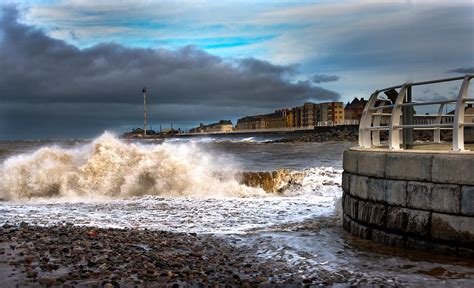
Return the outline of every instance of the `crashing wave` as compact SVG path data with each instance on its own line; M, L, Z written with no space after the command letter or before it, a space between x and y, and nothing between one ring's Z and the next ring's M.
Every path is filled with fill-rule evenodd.
M70 197L89 198L112 197L121 198L146 195L175 196L236 197L254 196L265 194L261 189L253 188L241 184L235 178L233 167L226 167L217 159L213 158L193 144L182 145L170 144L152 145L128 144L118 139L109 133L105 133L91 143L76 149L66 149L54 146L41 148L33 153L10 157L2 165L0 169L0 198L11 200L26 199L40 197Z
M323 185L339 186L341 172L332 168L312 168L301 172L285 170L279 170L271 172L238 172L237 167L232 167L232 159L223 159L204 151L195 143L128 144L108 133L106 133L93 141L78 148L63 148L56 146L43 147L34 152L10 157L0 167L0 199L15 200L58 197L69 199L87 199L139 197L147 195L165 197L241 197L268 196L268 193L291 195L297 195L302 193L323 191Z

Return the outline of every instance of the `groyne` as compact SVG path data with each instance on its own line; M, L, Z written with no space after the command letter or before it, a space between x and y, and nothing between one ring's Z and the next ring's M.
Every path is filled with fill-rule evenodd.
M343 188L343 227L353 235L384 244L465 257L474 257L474 153L470 152L459 153L428 151L397 151L357 148L353 148L344 152L342 184Z

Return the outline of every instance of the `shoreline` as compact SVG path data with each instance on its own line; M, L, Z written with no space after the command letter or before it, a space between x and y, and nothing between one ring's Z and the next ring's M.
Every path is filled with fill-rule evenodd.
M282 284L294 286L327 283L327 279L305 279L293 268L282 262L275 262L255 256L257 247L251 249L234 245L227 239L214 235L200 235L193 233L179 233L145 230L84 227L70 224L49 227L33 226L23 222L19 226L3 225L0 229L0 268L5 287L26 286L99 287L167 286L171 287L213 285L225 283L238 286L251 287L268 284Z
M322 232L323 238L315 238L324 242L331 235L340 237L342 242L331 261L338 263L335 268L325 267L327 263L305 262L298 264L273 254L285 248L286 244L278 242L277 238L267 237L269 232L261 234L225 235L170 232L143 229L101 228L74 225L69 223L48 227L31 225L23 222L18 225L6 224L0 227L0 275L3 287L189 287L215 286L264 287L273 286L296 287L331 286L343 287L354 286L418 286L423 284L462 286L473 280L473 260L437 256L428 253L395 248L348 236L338 225L316 225L310 230L281 231L276 233L297 233L302 240L311 235L316 236ZM371 272L385 261L396 261L388 266L395 271L380 275ZM345 257L357 257L359 253L365 261L380 262L359 267L357 263L346 262ZM322 245L316 253L324 253L325 249ZM273 252L262 258L270 247Z
M239 130L227 132L214 132L192 133L184 132L186 133L179 133L171 135L167 135L164 138L163 135L149 135L145 138L140 135L140 137L133 136L129 139L156 139L179 138L189 138L207 136L248 136L271 135L299 135L316 134L323 133L331 131L350 130L358 131L360 125L337 125L333 126L317 126L305 128L294 128L269 129L247 130ZM121 138L128 139L122 135Z

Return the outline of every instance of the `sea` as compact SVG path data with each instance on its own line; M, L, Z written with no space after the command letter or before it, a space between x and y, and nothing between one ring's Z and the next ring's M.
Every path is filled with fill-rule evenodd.
M213 235L236 245L258 248L258 256L273 261L283 261L299 269L298 273L310 277L324 271L329 275L341 276L341 285L436 286L472 286L474 282L474 265L472 261L388 247L350 236L341 227L341 184L343 151L357 143L340 141L315 143L311 142L278 143L273 141L291 136L286 134L182 137L164 139L126 140L107 132L96 138L84 140L0 141L0 225L25 222L44 226L68 223L84 226L159 230ZM280 192L268 193L260 188L244 186L240 178L243 172L275 171L284 168L303 177Z

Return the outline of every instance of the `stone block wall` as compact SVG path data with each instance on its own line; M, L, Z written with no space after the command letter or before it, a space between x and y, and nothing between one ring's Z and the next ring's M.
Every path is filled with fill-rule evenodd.
M343 198L343 227L353 235L384 244L414 249L474 258L474 153L445 153L410 151L390 151L384 152L354 148L344 152L342 186L344 191Z

